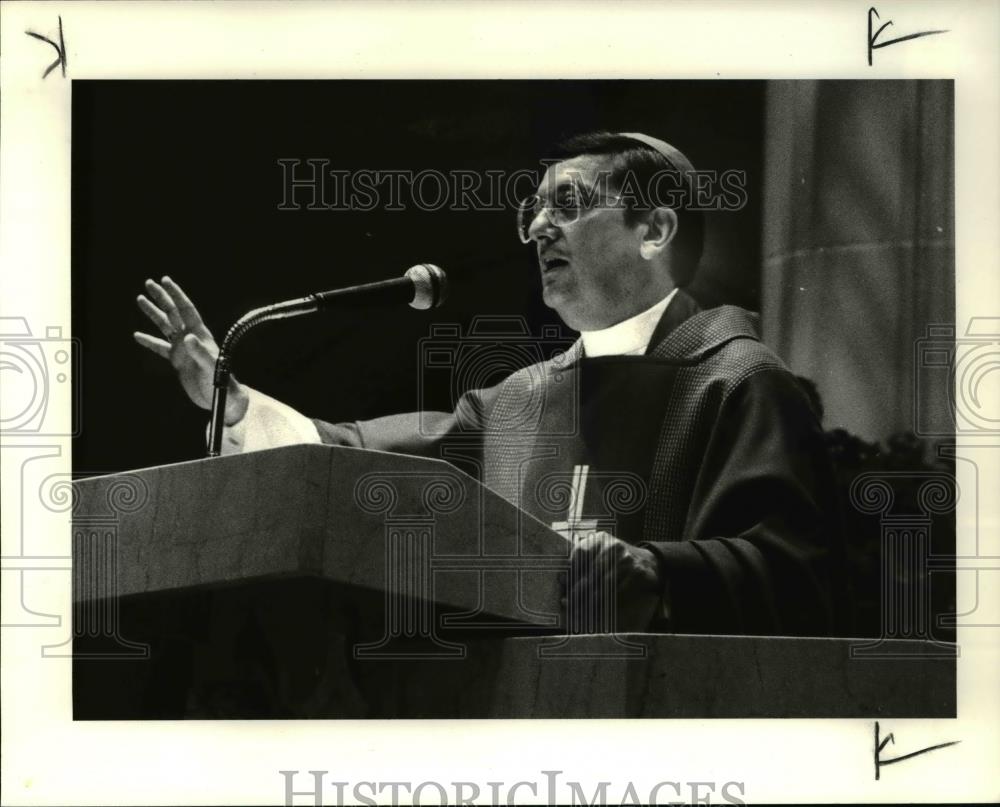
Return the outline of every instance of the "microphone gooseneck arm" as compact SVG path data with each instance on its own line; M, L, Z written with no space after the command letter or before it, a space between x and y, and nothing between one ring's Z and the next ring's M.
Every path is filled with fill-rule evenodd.
M293 303L303 303L301 307L294 309L286 309L287 303L281 303L252 310L239 319L228 331L220 347L214 370L212 412L210 424L208 457L220 456L228 389L232 374L230 358L233 350L238 342L252 329L263 322L306 314L318 310L314 302L311 309L304 304L309 298L304 298Z

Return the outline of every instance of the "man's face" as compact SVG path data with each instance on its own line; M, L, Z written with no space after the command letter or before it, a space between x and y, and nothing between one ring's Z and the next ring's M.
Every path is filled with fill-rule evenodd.
M601 155L581 155L549 167L538 189L539 196L547 203L562 201L566 192L572 192L575 184L589 190L600 189L591 196L595 201L594 209L584 209L577 220L556 227L544 214L536 215L527 233L536 244L541 275L544 303L557 311L568 326L577 330L596 330L608 327L641 312L657 301L647 302L651 265L641 258L639 250L644 230L642 223L627 225L624 208L606 204L601 191L608 192L607 173L611 166Z

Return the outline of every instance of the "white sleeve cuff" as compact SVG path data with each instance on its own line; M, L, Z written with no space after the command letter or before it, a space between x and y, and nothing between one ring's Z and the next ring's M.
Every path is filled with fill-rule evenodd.
M245 388L248 395L248 407L244 416L239 422L223 430L222 454L231 454L305 443L320 443L321 439L313 422L291 407L250 388Z

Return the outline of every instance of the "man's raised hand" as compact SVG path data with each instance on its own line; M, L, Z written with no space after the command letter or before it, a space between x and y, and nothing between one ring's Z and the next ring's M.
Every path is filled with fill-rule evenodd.
M160 284L150 279L145 282L146 294L138 295L137 304L163 338L140 332L133 333L137 343L171 363L186 394L198 407L209 409L212 403L214 370L219 348L212 334L205 325L197 309L181 288L168 277L163 277ZM230 385L225 418L228 426L240 420L245 412L247 401L245 390L232 378Z

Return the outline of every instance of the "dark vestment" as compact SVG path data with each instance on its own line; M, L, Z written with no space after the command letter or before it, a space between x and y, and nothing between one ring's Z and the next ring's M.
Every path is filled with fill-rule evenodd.
M447 458L446 446L476 440L483 484L547 523L566 522L573 477L586 467L588 483L579 513L622 540L650 548L659 559L667 587L671 631L714 634L843 635L846 630L843 543L838 527L832 475L820 427L805 395L792 374L758 338L755 316L731 305L705 311L680 290L659 323L645 355L585 358L579 341L561 357L519 370L494 387L465 393L452 413L412 413L350 424L315 423L324 442Z

